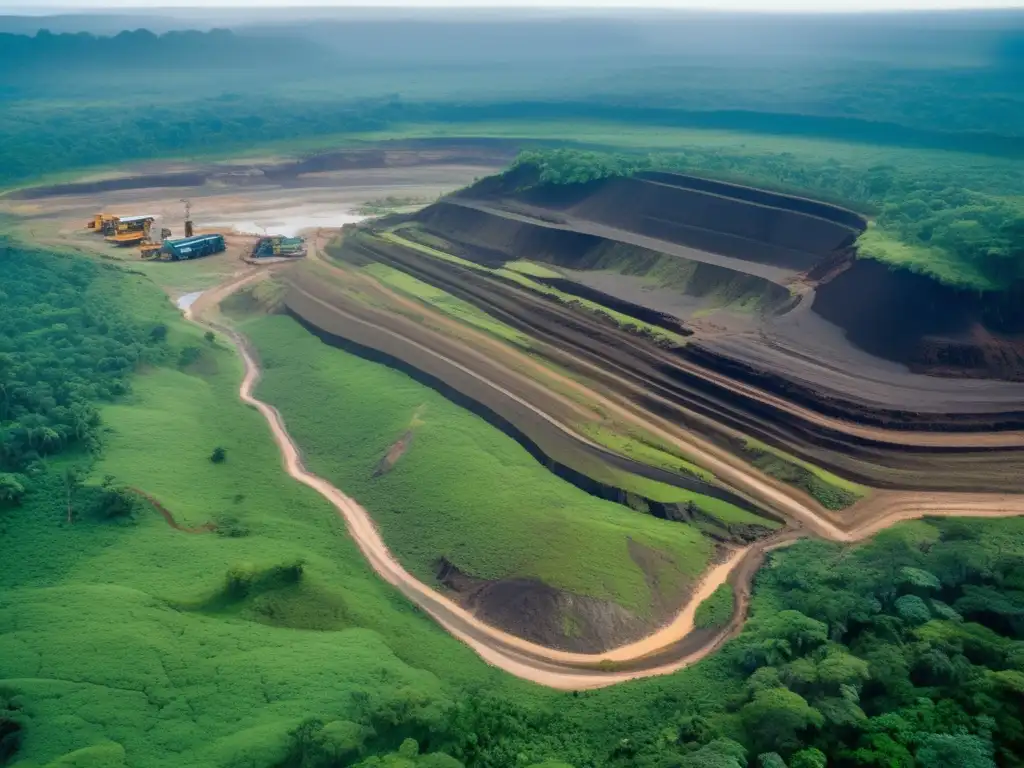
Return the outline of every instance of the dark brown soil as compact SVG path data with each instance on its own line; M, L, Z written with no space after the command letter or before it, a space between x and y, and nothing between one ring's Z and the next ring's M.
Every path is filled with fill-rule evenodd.
M655 628L653 624L638 617L616 604L554 588L536 579L513 578L490 581L467 576L446 559L438 564L437 580L453 591L462 605L485 623L530 641L549 647L572 652L597 653L641 638Z
M535 353L605 389L621 393L643 408L700 434L731 450L732 438L720 432L717 424L731 427L859 481L886 488L935 488L937 482L944 490L1015 491L1024 483L1024 448L983 449L923 448L900 444L894 432L883 442L849 434L845 430L781 408L753 392L743 393L708 374L703 366L724 370L742 381L751 381L826 414L860 424L919 429L1007 429L1024 422L1019 399L1008 389L1005 401L994 405L986 393L1020 385L980 381L954 381L907 373L912 410L892 409L884 378L868 404L861 395L873 393L855 375L843 380L845 397L834 396L817 383L822 375L801 385L780 376L762 382L756 369L732 370L729 358L706 360L709 345L703 342L686 347L694 363L590 316L523 289L518 285L434 259L376 238L352 237L345 240L344 253L357 252L360 260L377 260L409 273L471 303L536 340L532 347ZM963 409L959 412L939 406L931 410L921 407L928 402L949 403L950 398ZM507 413L507 420L526 432L518 414ZM524 394L542 409L559 405L543 405L535 394ZM892 370L898 365L859 353ZM973 398L964 394L964 386L978 388ZM423 339L422 329L409 330L413 338ZM772 349L754 340L749 349ZM844 349L841 333L835 338L836 349ZM917 397L925 385L939 388ZM795 309L810 314L808 301ZM305 315L306 310L294 304L293 310ZM581 360L598 367L580 368Z
M858 260L852 267L818 288L813 308L815 314L841 328L850 342L871 355L906 364L913 371L1016 381L1024 381L1024 289L1007 297L951 288L917 274L889 269L883 264L870 260Z
M264 183L287 184L310 174L349 170L427 165L452 165L475 164L497 166L505 164L515 155L516 147L510 141L435 140L383 142L372 147L322 152L297 160L268 163L254 163L212 164L185 171L158 173L152 172L112 179L41 186L21 189L8 194L13 199L35 199L67 195L77 195L136 189L171 187L196 187L212 181L229 185L247 185Z
M801 271L810 269L823 257L851 246L866 224L857 214L824 203L676 174L652 173L641 177L608 179L581 185L553 187L534 186L522 191L531 180L514 173L471 187L459 196L496 201L512 199L672 243L753 262Z
M672 254L712 267L703 252L730 259L716 266L778 283L799 282L818 289L809 311L783 313L796 305L777 298L763 303L782 317L767 318L760 334L728 334L703 344L694 359L738 375L743 367L764 378L777 377L820 393L819 401L849 399L878 411L949 413L956 422L960 413L1022 411L1024 387L986 385L983 397L954 383L935 384L931 376L1024 381L1024 291L998 296L955 290L920 275L888 269L878 262L853 259L851 246L866 224L857 214L823 203L686 176L661 173L561 187L531 186L519 171L482 182L420 213L416 219L430 232L485 263L514 258L528 258L578 270L607 268L608 242L624 243L622 231L646 236L645 248L656 255L671 253L670 244L694 249L695 254ZM618 270L628 275L647 257L639 251L620 261ZM623 301L636 301L635 290L616 291L606 283L600 289ZM714 286L728 282L724 276L714 275ZM613 230L594 230L594 222ZM679 293L694 294L689 284ZM659 312L653 301L644 306Z
M391 446L385 455L378 464L373 473L372 477L378 477L390 472L407 450L413 439L413 433L410 429L402 437Z
M137 488L131 488L132 491L146 499L152 506L164 519L170 527L177 531L189 534L194 534L211 533L217 531L217 526L211 522L195 527L185 527L180 525L176 520L171 512L160 502L150 494Z

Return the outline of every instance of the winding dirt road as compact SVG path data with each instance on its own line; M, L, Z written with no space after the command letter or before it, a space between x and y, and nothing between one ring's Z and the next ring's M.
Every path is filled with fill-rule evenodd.
M204 295L184 312L193 321L212 327L235 342L245 364L245 374L239 390L240 398L263 415L282 454L285 469L291 477L313 489L331 502L342 516L353 539L374 571L489 663L519 677L554 688L573 690L601 687L633 679L671 673L703 659L741 630L749 604L750 581L767 552L792 542L804 534L790 530L778 536L732 552L704 576L690 600L673 621L646 638L600 654L580 654L551 649L511 635L486 624L406 571L388 550L365 508L330 483L307 470L278 410L253 395L261 372L244 338L231 329L204 318L202 313L250 282L263 278L268 272L255 270L243 273ZM989 494L900 494L879 492L857 515L854 527L844 528L791 498L782 501L795 518L824 538L845 542L859 541L894 523L927 515L990 517L1024 515L1024 496ZM711 636L694 636L694 617L697 606L727 580L736 583L737 608L729 625ZM763 484L755 472L743 477L733 477L754 496L773 495L777 490ZM773 497L774 507L783 500Z

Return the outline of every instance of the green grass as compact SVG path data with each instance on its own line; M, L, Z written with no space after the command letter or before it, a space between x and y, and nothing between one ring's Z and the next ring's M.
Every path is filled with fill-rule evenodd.
M962 286L979 290L1001 290L1001 286L979 271L975 265L957 258L943 249L903 242L892 235L872 224L857 240L859 257L875 259L896 268L900 268L928 276L946 284Z
M330 719L355 717L360 706L353 694L366 691L371 706L408 697L423 703L443 700L455 686L486 684L529 698L529 688L497 673L441 630L369 571L332 506L285 475L262 416L236 399L241 365L232 350L207 347L203 376L162 368L137 376L132 399L104 408L106 452L91 474L94 482L106 474L152 493L186 525L234 518L245 536L189 535L174 531L152 510L127 525L97 520L90 512L89 489L80 494L78 523L64 526L59 482L54 471L33 480L34 491L24 506L0 513L4 556L0 561L0 687L24 698L30 717L21 765L41 765L82 748L113 755L121 744L132 766L248 766L256 756L278 754L287 731L312 713ZM298 558L306 563L301 584L271 588L211 611L185 609L222 597L227 570L241 565L263 570ZM125 278L118 289L137 312L163 316L178 339L201 342L201 331L183 323L145 280ZM227 462L215 466L207 458L215 445L227 448ZM119 765L96 755L94 761L66 764Z
M255 344L267 368L258 393L280 408L313 470L334 482L368 507L390 548L411 571L430 582L444 556L465 572L481 578L530 577L572 592L616 602L645 616L653 599L642 570L630 559L627 543L630 538L667 556L678 586L694 580L706 566L712 546L693 527L662 521L595 498L552 475L512 439L403 374L325 345L290 319L278 316L248 320L243 327ZM375 478L371 475L390 446L408 430L414 418L419 422L409 449L390 472ZM330 414L330 428L324 428L324 414Z
M529 338L498 322L473 306L454 297L442 290L386 265L374 263L360 269L394 288L421 300L459 320L523 347L529 347ZM743 522L778 527L773 521L763 519L729 504L692 492L626 472L614 471L606 467L594 465L591 469L591 475L594 479L657 502L666 503L680 503L693 502L710 514L726 522ZM621 454L653 466L698 477L710 483L714 480L713 474L693 463L675 455L633 435L624 435L596 424L576 425L577 430L599 444ZM229 306L235 306L234 300L229 299Z
M714 476L711 472L688 460L677 455L666 448L653 444L653 438L642 437L631 433L625 434L594 423L576 425L577 430L590 439L616 452L655 467L694 476L709 482L714 481Z
M788 462L804 468L826 483L858 496L866 495L871 490L867 487L841 477L819 466L801 459L763 442L747 437L745 441L746 446L750 449L772 454Z
M51 766L103 768L265 768L280 764L294 728L313 716L344 732L346 721L363 722L383 712L371 753L397 750L409 722L430 723L441 732L453 725L452 708L483 698L479 705L486 714L500 701L500 715L514 724L517 761L528 765L559 757L579 766L597 764L641 723L655 723L679 708L719 706L732 674L717 658L677 674L571 697L524 683L487 665L370 571L332 506L285 475L264 419L237 399L241 368L235 353L222 344L206 347L201 330L184 322L149 279L111 271L95 290L112 291L137 317L167 322L171 343L203 345L205 355L190 373L164 367L137 374L131 398L105 408L104 454L76 499L77 521L66 526L59 472L63 464L88 462L88 456L64 456L31 481L31 492L21 507L0 507L0 703L11 698L20 705L25 737L15 763L20 768ZM223 533L190 535L172 530L153 509L121 523L97 519L95 482L108 473L157 497L184 524L219 523ZM490 765L508 765L507 736L490 735L478 743ZM252 574L245 594L227 590L229 572ZM207 458L216 445L227 449L226 462L214 466ZM299 582L280 577L300 559L304 566ZM524 504L536 499L530 488L519 488ZM617 518L647 520L615 507ZM685 527L663 524L660 529L686 535ZM623 722L622 711L634 712L638 721Z
M735 603L733 588L730 584L726 583L721 585L705 600L698 607L695 614L695 626L700 629L709 629L725 626L731 619Z
M376 263L362 267L363 271L391 287L417 299L460 321L522 347L528 348L530 344L529 337L498 321L474 306L453 296L448 293L388 265Z
M745 452L755 465L770 475L790 484L803 488L827 508L838 511L847 508L870 493L870 488L841 477L823 468L753 438L746 437L744 440Z
M528 276L547 278L558 278L563 277L562 273L552 269L542 264L526 260L517 260L504 263L504 268L515 271Z

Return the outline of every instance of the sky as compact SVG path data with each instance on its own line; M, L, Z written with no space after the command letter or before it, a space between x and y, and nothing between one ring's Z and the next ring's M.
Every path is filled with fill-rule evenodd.
M433 0L298 0L291 2L284 0L60 0L50 3L0 0L0 10L35 14L75 10L126 8L213 7L243 8L266 7L343 7L350 6L371 7L390 6L413 7L548 7L646 7L690 9L763 11L768 12L830 11L837 12L949 9L1024 8L1024 0L553 0Z

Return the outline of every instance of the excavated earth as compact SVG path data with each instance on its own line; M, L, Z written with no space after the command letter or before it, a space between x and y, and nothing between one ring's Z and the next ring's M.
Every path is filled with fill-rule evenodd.
M372 146L319 152L299 159L272 158L218 163L171 165L167 163L142 164L129 172L112 174L76 182L30 187L7 193L9 200L35 200L61 196L90 195L119 191L182 187L191 188L207 185L300 187L335 186L330 174L371 170L453 165L496 167L506 164L516 154L517 146L513 142L496 139L421 139L376 143Z
M654 174L553 189L533 186L514 172L486 180L409 216L393 217L348 234L332 256L355 267L375 262L393 267L469 303L530 338L530 355L657 419L672 423L734 454L745 455L744 437L753 437L876 489L1021 493L1024 486L1024 313L1020 295L978 297L856 257L855 240L867 223L853 212L819 202L679 175ZM608 474L608 467L720 498L762 515L779 517L779 511L755 507L743 493L688 475L651 467L565 432L580 414L548 388L517 371L513 358L497 359L431 330L426 323L338 290L314 271L297 269L288 272L285 310L326 341L409 373L486 418L518 440L551 470L595 495L627 502ZM441 561L437 576L475 616L515 634L566 650L592 650L642 634L651 627L615 606L584 600L529 580L480 581ZM543 265L555 273L531 279L677 333L677 345L619 327L612 319L530 289L506 273L498 274L439 259L382 235L386 232L496 270L520 259ZM741 530L694 520L719 541L734 545L762 537L768 530ZM688 512L670 505L648 504L652 513L679 521ZM656 620L672 614L679 600L651 607Z
M685 344L671 350L497 276L431 258L399 244L372 237L349 237L338 256L357 263L380 261L448 291L537 340L544 357L627 397L646 409L736 450L736 433L752 436L852 478L879 488L1014 491L1024 486L1024 449L1015 432L1024 428L1023 303L963 293L855 256L853 243L865 224L857 214L830 205L743 187L665 173L563 188L528 188L513 174L491 178L422 210L403 225L401 236L493 268L520 258L549 265L560 273L558 288L590 298L602 296L650 310L649 322L666 327L680 323L690 335Z

